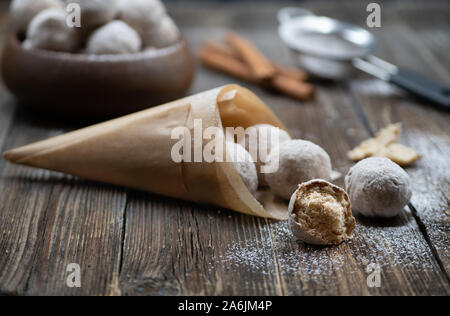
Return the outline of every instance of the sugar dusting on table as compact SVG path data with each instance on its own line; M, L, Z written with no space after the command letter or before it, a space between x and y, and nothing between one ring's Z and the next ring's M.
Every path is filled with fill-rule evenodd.
M428 234L432 237L433 244L438 249L448 249L450 242L450 217L445 213L449 211L450 189L450 164L449 160L450 154L450 137L425 133L419 130L411 129L405 132L403 137L406 143L423 155L422 159L417 162L414 167L407 170L412 179L412 184L413 196L411 202L417 210L419 216L426 225Z
M308 246L294 241L287 222L270 222L262 226L261 238L250 238L244 241L237 241L227 245L221 255L215 258L216 262L226 266L232 272L247 272L265 275L275 274L277 270L283 275L299 275L305 280L320 281L320 277L332 276L342 270L348 273L355 272L366 269L367 265L374 263L378 264L383 270L388 271L393 268L408 269L434 269L433 257L425 241L413 232L418 229L412 217L408 222L402 226L391 227L365 226L359 223L354 238L338 247L318 247ZM348 262L348 252L353 258L352 262ZM215 262L212 262L210 268L213 269ZM412 216L408 213L408 218Z
M438 269L435 259L414 218L407 206L401 220L386 221L358 220L357 226L353 239L337 247L314 247L295 242L287 222L267 222L263 220L257 235L243 240L239 240L223 246L215 258L216 262L226 266L229 271L239 273L249 272L259 275L272 275L278 272L283 276L300 276L302 280L319 283L337 276L341 270L345 274L364 271L370 263L378 264L383 272L389 272L394 270L413 271L429 271ZM403 137L402 141L424 154L423 159L407 170L413 179L414 192L412 203L418 209L419 215L433 231L429 231L434 238L433 243L444 250L448 245L448 216L445 211L448 207L448 200L442 196L442 190L435 190L444 183L444 192L448 190L450 183L450 170L447 159L450 149L449 139L422 133L418 131L408 130ZM211 262L210 268L214 270L215 262ZM429 178L429 174L437 175L437 178ZM436 214L436 210L442 210L442 214ZM441 231L447 228L447 234Z

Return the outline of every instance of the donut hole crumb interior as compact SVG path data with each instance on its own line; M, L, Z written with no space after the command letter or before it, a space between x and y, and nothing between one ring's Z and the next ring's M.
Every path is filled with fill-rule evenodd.
M316 183L313 185L307 186L302 190L296 191L296 198L293 211L294 219L305 231L326 241L333 244L342 242L348 238L354 227L354 222L348 218L348 211L350 208L350 202L346 198L344 193L337 189L324 183Z

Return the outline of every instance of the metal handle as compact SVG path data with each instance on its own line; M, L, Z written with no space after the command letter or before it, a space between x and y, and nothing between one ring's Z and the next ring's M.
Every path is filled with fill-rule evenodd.
M374 56L368 56L365 58L358 58L353 61L353 65L357 68L363 71L381 79L392 83L422 98L432 102L442 108L450 111L450 87L445 86L417 73L404 69L402 69L383 60Z
M389 80L390 82L407 90L420 97L430 101L439 106L446 109L446 110L450 110L450 88L445 86L430 79L414 72L399 68L396 74L391 75Z

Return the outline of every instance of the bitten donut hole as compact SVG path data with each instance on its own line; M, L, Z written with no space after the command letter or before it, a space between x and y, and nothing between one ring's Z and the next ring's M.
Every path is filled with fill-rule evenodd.
M316 244L338 244L349 238L355 226L355 222L350 211L350 203L344 191L324 181L314 180L306 184L302 185L293 197L295 200L293 204L292 215L292 219L301 233L296 237L306 242ZM310 238L301 238L306 235Z

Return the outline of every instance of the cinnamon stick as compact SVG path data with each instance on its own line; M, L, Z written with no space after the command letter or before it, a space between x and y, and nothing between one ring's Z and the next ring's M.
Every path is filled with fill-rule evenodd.
M299 69L287 67L276 63L273 63L274 68L275 67L277 74L285 76L295 80L302 81L306 81L308 78L308 73L304 71Z
M302 101L310 99L314 96L315 91L314 86L303 81L306 77L306 73L294 69L271 63L276 72L270 77L263 79L258 78L252 71L250 66L244 59L234 48L216 41L206 41L200 51L200 59L204 65L208 67L237 78L244 81L261 85L267 88L270 88L296 99Z
M248 66L254 75L258 80L264 80L272 78L275 74L276 71L269 60L251 43L249 41L234 33L229 33L226 38L228 43L241 57Z
M304 101L310 99L314 96L315 90L314 86L310 84L296 80L292 79L292 78L281 75L276 75L271 82L272 87L278 91L289 96L298 100Z
M209 51L219 53L235 59L241 60L240 56L233 48L226 44L215 40L206 40L203 44L203 48L209 50Z
M214 51L207 47L203 47L200 51L200 59L202 63L208 67L227 74L247 82L254 83L258 83L258 81L253 75L249 68L241 61L235 58Z
M231 47L223 43L213 40L208 40L204 42L203 48L225 55L229 57L237 59L241 59L240 55ZM288 67L272 62L271 63L275 69L276 73L300 81L304 81L308 79L308 74L304 71L299 69Z

